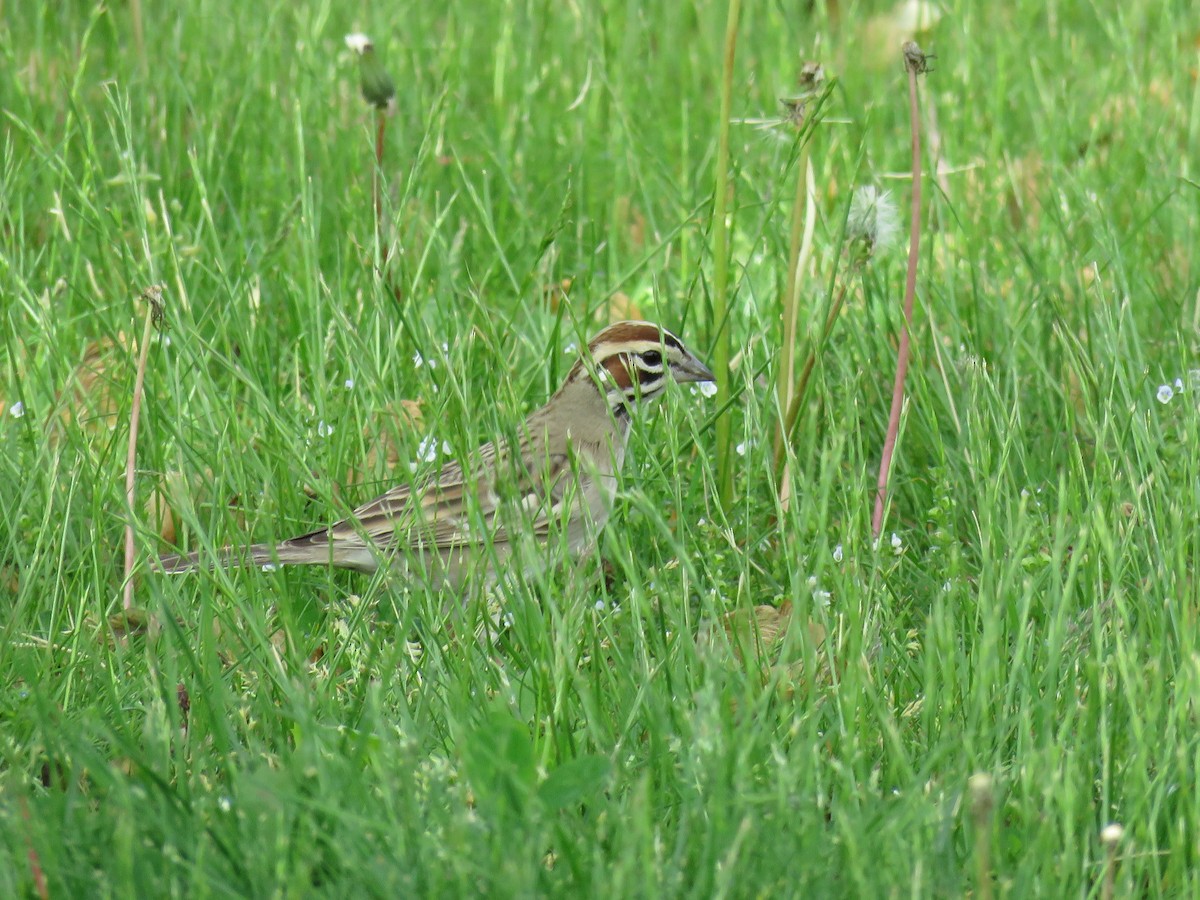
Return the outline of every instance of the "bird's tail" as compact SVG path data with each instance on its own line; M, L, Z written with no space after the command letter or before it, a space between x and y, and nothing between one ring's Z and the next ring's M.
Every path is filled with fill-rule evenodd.
M222 549L215 554L203 554L199 552L164 555L158 559L154 569L165 574L180 574L201 570L240 567L254 567L267 568L282 565L328 563L328 559L315 558L313 553L285 545L256 544L243 547L231 547Z

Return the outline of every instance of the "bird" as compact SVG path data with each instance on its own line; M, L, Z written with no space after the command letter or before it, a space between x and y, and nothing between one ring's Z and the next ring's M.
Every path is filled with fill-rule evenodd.
M636 409L662 396L670 383L712 382L716 376L674 333L647 321L621 321L604 328L589 342L555 394L509 435L481 445L469 462L451 461L426 478L395 486L332 525L276 543L224 548L206 559L200 552L159 557L157 570L169 574L238 566L325 565L372 573L385 566L424 576L433 590L461 591L474 577L491 584L508 572L537 573L563 554L575 558L592 548L611 511Z

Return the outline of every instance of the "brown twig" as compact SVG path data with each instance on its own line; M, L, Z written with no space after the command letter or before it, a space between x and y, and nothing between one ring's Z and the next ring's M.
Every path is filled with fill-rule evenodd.
M976 896L982 900L991 900L993 895L990 856L992 815L994 806L993 779L986 773L977 773L968 778L968 790L975 841L976 885Z
M154 325L161 322L163 314L162 299L163 285L153 285L142 292L141 299L149 301L139 353L131 410L125 484L127 504L127 519L125 531L125 547L123 609L129 611L133 604L133 586L132 575L136 553L135 537L136 465L136 454L141 405L150 340Z
M818 62L804 63L799 77L797 96L780 100L787 113L786 120L799 131L799 151L795 164L796 176L784 293L782 297L783 337L776 377L777 402L781 412L789 408L792 396L802 267L807 263L810 251L815 205L810 178L811 174L810 151L813 134L812 123L819 115L828 92L819 96L813 117L808 112L809 102L826 82L825 70ZM781 419L777 424L774 447L777 475L784 443L788 435L785 421Z
M1115 895L1115 889L1117 862L1117 854L1124 831L1123 827L1118 823L1111 823L1101 830L1100 838L1105 850L1105 859L1101 893L1102 900L1111 900Z
M912 187L910 238L903 309L904 313L897 356L897 364L888 426L881 458L872 528L873 537L877 540L882 530L891 464L898 436L901 413L904 401L904 389L910 353L910 329L913 316L919 244L921 204L921 174L919 108L917 85L917 76L928 71L926 56L913 41L904 44L903 51L908 78L911 128Z
M788 264L781 307L783 311L783 337L776 388L780 409L787 409L790 405L798 315L797 288L800 278L799 268L801 244L805 223L804 210L808 188L806 174L809 146L806 141L801 148L796 167L797 171L789 245ZM777 459L781 457L783 443L788 433L786 423L781 422L777 431L775 441L775 455Z

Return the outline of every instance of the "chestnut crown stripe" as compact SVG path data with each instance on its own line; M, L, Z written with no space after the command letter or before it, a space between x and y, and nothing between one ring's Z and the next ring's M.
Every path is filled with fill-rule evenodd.
M634 388L632 372L636 372L639 387L642 392L661 386L666 381L662 377L666 369L663 351L673 355L682 355L686 353L681 342L673 334L650 323L642 322L623 322L605 329L588 344L588 351L597 370L607 372L615 386L631 396ZM566 378L568 382L589 377L584 359L579 359Z

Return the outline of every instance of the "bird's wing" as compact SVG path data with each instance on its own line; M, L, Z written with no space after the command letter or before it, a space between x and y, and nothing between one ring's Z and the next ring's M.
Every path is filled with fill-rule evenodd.
M563 504L576 502L570 486L575 480L569 454L547 454L535 468L524 457L500 451L491 443L478 449L478 470L488 474L468 478L459 462L447 463L436 479L424 484L397 486L354 510L350 516L330 527L288 540L287 544L362 546L370 543L382 548L407 545L413 549L448 551L510 542L509 527L517 520L531 537L546 536L554 522L562 520Z

